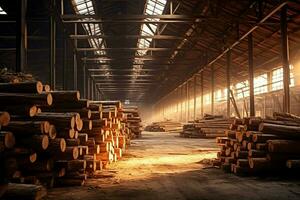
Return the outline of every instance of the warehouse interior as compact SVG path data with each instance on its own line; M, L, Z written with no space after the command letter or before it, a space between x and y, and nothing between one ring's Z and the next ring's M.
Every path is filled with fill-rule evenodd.
M292 0L110 0L0 0L0 199L129 199L288 199L300 199L300 0Z

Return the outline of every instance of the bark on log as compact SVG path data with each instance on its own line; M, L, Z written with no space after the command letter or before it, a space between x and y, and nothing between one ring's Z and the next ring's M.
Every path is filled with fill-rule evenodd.
M23 147L30 148L36 151L41 152L47 149L49 144L49 141L48 136L44 135L33 135L33 136L25 138L18 138L18 140L16 140L16 145L19 146L19 145Z
M43 90L43 86L41 82L39 81L35 82L30 82L12 83L0 83L0 93L34 93L41 94Z
M30 117L32 117L36 115L37 113L37 106L33 105L0 105L0 110L4 110L11 114L12 115L24 115Z
M79 152L78 147L66 147L66 148L65 152L61 153L58 154L55 158L59 160L76 160L78 158L79 154Z
M286 164L289 169L300 169L300 160L288 160Z
M16 136L20 136L24 137L24 135L33 135L48 134L50 131L50 125L48 121L11 121L8 125L8 126L1 128L4 130L13 132ZM51 135L53 134L57 134L55 133L51 133ZM56 130L51 130L52 132Z
M259 130L264 133L272 134L285 137L288 138L300 138L300 127L292 126L281 125L273 124L261 123L259 127Z
M9 149L14 147L15 143L15 138L12 132L8 131L0 131L0 143L3 144L4 147Z
M42 105L40 106L52 105L52 101L53 101L51 94L41 93L43 94L24 94L18 93L20 94L10 93L0 93L0 104L12 105Z
M5 191L2 197L0 197L4 200L14 200L18 199L27 200L39 200L44 198L47 194L47 192L45 188L41 186L26 184L19 184L9 183L5 189Z
M80 92L78 91L52 91L51 94L53 98L53 101L58 103L61 102L74 102L79 101L80 97Z
M268 151L271 152L289 153L300 154L300 141L286 140L270 140L266 143L268 143Z
M66 139L66 142L67 146L76 146L80 145L80 140L78 139Z
M10 120L10 114L7 112L0 111L0 126L2 127L3 126L7 126L9 124Z
M56 139L52 139L49 141L49 145L46 151L52 155L58 154L56 153L58 152L65 152L66 148L66 142L64 138L54 138Z

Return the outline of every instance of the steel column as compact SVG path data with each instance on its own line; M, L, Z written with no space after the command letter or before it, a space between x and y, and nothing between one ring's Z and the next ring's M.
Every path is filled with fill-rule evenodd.
M211 113L213 116L214 112L214 67L212 64L211 69Z
M64 90L68 89L66 87L66 77L65 79L67 64L67 59L68 61L67 54L67 39L65 35L63 35L63 54L62 69L62 86Z
M26 20L27 4L27 0L18 0L17 3L18 10L17 11L17 15L16 24L17 28L16 35L16 64L15 71L18 72L22 72L27 66L27 24Z
M203 100L204 98L203 99L204 91L204 86L203 82L204 84L203 75L204 71L202 71L201 74L201 116L203 119L204 115L204 106L203 108L204 104Z
M77 81L78 77L77 72L77 56L76 52L78 41L77 43L77 39L75 39L74 42L73 60L74 64L73 62L73 74L74 78L73 76L74 86L74 90L77 90ZM74 24L74 30L76 36L77 34L77 23Z
M187 122L189 119L188 120L189 116L189 103L188 96L189 92L188 85L188 80L185 85L186 85L186 96L185 100L186 98L185 105L185 121Z
M83 94L86 99L86 78L87 74L88 74L86 65L86 61L83 61ZM86 56L86 52L85 51L84 56Z
M230 77L231 73L230 75L231 61L232 61L231 58L231 51L230 49L227 53L227 58L226 73L227 89L227 117L230 117L230 88L231 90L230 85L231 85L230 81Z
M56 5L55 4L55 0L51 0L50 3L50 13L51 11L50 18L50 85L53 90L55 90L56 84L56 27L55 16L54 14Z
M250 117L255 116L255 110L254 93L254 77L253 60L253 40L252 33L248 35L248 59L249 81L249 86L250 92L249 90L250 96Z
M87 76L87 99L90 99L90 93L91 95L90 90L90 78L89 74L87 74L88 78Z
M290 112L290 90L289 92L290 78L289 59L289 51L288 42L287 23L287 5L285 5L281 10L280 24L281 34L281 50L283 69L283 89L284 93L283 106L283 111L286 112Z
M193 90L194 94L194 111L193 109L194 114L194 118L193 118L195 122L196 118L196 90L197 80L197 76L194 76L194 89L193 87L194 91Z
M183 86L180 86L180 94L181 92L180 96L181 106L180 104L181 109L179 110L181 110L180 121L184 120L183 119Z

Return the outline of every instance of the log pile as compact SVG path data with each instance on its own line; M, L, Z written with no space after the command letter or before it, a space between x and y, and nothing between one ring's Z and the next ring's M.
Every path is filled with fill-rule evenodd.
M288 172L292 170L300 170L300 124L299 117L297 116L286 113L279 113L275 112L272 118L263 119L261 118L247 118L234 120L231 126L231 130L226 131L226 137L219 137L215 139L220 148L217 160L215 164L221 167L224 171L233 173L239 175L256 175Z
M122 121L126 124L127 124L128 131L131 138L137 138L141 137L142 126L141 125L141 118L139 115L138 107L134 106L128 107L130 106L128 106L121 109L121 113L125 114L124 115L124 120Z
M1 182L5 182L25 184L43 185L47 187L60 186L76 186L83 185L87 177L91 177L109 165L109 163L114 162L120 159L131 139L127 121L125 112L123 111L121 102L111 101L92 101L81 99L78 91L50 91L49 87L45 87L40 81L35 82L9 83L0 83L0 124L1 130L0 132Z
M223 116L219 116L205 115L203 119L188 123L183 126L183 130L180 134L181 137L190 138L209 138L224 137L225 135L225 131L229 129L231 124L234 120L232 119L223 118Z
M144 131L155 132L171 132L178 133L182 131L182 124L180 122L176 122L168 120L167 121L155 122L145 127Z

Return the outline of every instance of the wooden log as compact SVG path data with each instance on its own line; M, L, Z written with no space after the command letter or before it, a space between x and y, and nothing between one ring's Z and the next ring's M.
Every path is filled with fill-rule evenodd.
M97 120L101 119L101 115L99 111L92 111L91 114L91 119L93 120Z
M64 138L57 138L49 140L49 145L46 151L52 155L54 155L58 152L65 152L66 148L66 142Z
M268 143L268 151L270 152L274 152L289 153L300 154L300 141L286 140L270 140L266 143Z
M57 103L62 102L74 102L79 100L80 98L80 92L78 91L51 91L51 94L55 103L56 101Z
M74 147L76 146L72 147L66 147L66 148L65 152L61 153L59 153L58 156L57 154L55 158L58 160L76 160L78 158L79 154L79 152L78 147Z
M225 132L225 136L232 139L236 139L236 132L231 130L226 130Z
M52 105L52 101L53 101L51 94L24 94L6 93L0 93L0 104L13 105L44 105L42 106L48 105Z
M266 157L267 152L266 151L256 150L255 150L252 149L248 151L248 156L251 157L257 158Z
M287 160L286 165L289 169L300 169L300 160Z
M235 154L236 154L236 158L240 159L244 159L248 158L248 151L236 151Z
M89 109L84 108L80 109L66 108L58 108L51 106L42 106L44 107L39 107L41 108L43 112L47 112L62 113L78 113L81 119L82 118L89 118L87 119L91 118L91 112L93 112Z
M26 174L31 174L37 172L46 172L46 171L50 172L53 168L53 160L49 159L45 160L37 160L36 162L32 163L29 165L25 165L19 166L20 168L24 172L26 172Z
M46 198L47 193L46 189L44 187L35 185L27 184L20 184L10 183L5 187L4 192L4 193L1 198L4 200L14 200L18 199L27 200L39 200L44 198L45 196Z
M12 157L16 159L18 162L19 163L23 163L27 164L30 163L34 163L37 159L37 154L34 152L26 148L22 148L16 147L12 149L11 149L8 151L3 152L3 157L6 158Z
M0 105L0 110L4 110L11 114L12 115L24 115L30 117L35 116L37 113L37 106L33 105Z
M86 162L86 171L89 172L95 172L97 169L97 164L95 159L87 159Z
M92 130L93 126L93 124L92 120L85 119L81 120L83 121L83 125L82 130L84 132L87 130Z
M50 92L51 90L51 89L50 85L46 84L43 86L43 91L46 92Z
M288 159L289 160L300 159L300 154L284 153L274 153L268 152L266 156L268 160L269 160L273 163L284 165Z
M252 142L248 142L250 143L247 143L247 147L248 151L251 150L255 149L256 148L256 144Z
M115 106L119 109L120 108L122 108L122 104L121 101L91 101L92 104L101 104L103 106Z
M259 127L259 131L263 132L264 133L276 135L281 136L288 138L300 138L300 127L294 126L279 125L275 124L261 123Z
M79 141L80 139L80 144L85 144L87 142L88 138L88 134L84 133L79 133L78 136Z
M237 165L235 166L241 167L245 167L245 168L249 167L249 163L248 159L237 159Z
M78 113L41 113L39 114L38 114L31 119L34 119L40 121L44 121L42 120L48 121L53 124L55 124L56 128L69 128L73 129L75 128L76 118L78 118Z
M250 168L252 169L259 170L265 170L270 168L271 166L271 165L270 161L266 158L248 158Z
M30 148L36 151L41 152L47 149L49 144L49 140L48 136L44 135L35 135L25 138L18 138L18 140L16 140L16 144L17 146L19 145L23 147Z
M89 150L88 146L78 146L79 152L79 157L82 158L86 155L89 154Z
M85 99L81 99L78 101L57 102L54 101L52 106L50 107L53 109L84 109L89 107L89 100Z
M71 138L69 139L75 138L76 131L73 129L66 129L65 128L57 130L57 132L56 136L62 138L66 138L64 139Z
M2 127L3 126L7 126L9 124L10 120L10 116L8 112L6 112L0 111L0 126Z
M15 138L12 132L8 131L0 131L0 142L4 147L9 149L14 147L15 143Z
M58 168L65 168L68 172L69 173L74 171L78 171L85 170L87 165L86 162L86 160L69 160L71 161L63 160L58 160L57 162L56 160L55 167Z
M264 143L269 140L278 139L279 137L275 135L271 134L267 134L261 133L263 134L253 134L252 141L256 143Z
M37 82L29 82L11 83L0 83L0 93L34 93L41 94L43 90L43 86L41 82L39 81L35 81Z
M66 139L66 142L67 146L76 146L80 145L80 140L78 139Z
M256 144L256 149L259 150L263 150L263 151L267 150L268 146L267 147L267 143L256 143L255 146Z
M51 127L55 129L53 130L51 130L51 134L47 134L50 133L50 123L47 121L11 121L8 125L8 126L1 128L4 130L13 132L16 136L20 136L23 137L26 135L36 135L45 134L53 136L53 134L56 135L55 127Z

